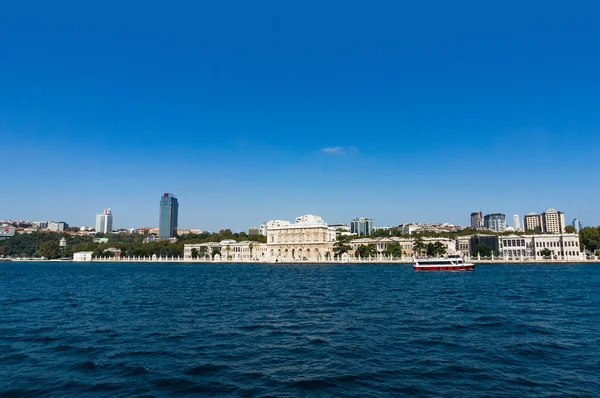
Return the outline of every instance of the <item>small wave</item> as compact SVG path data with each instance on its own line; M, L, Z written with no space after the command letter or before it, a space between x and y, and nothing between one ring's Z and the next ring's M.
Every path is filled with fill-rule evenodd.
M5 398L13 398L34 397L38 397L46 395L48 393L47 390L42 390L38 389L36 390L20 389L2 390L0 387L0 397Z
M265 325L247 325L243 326L239 326L238 328L244 330L253 330L265 328L268 327Z
M46 343L46 344L57 341L62 339L60 337L42 336L35 336L24 339L24 341L27 341L39 343Z
M312 379L308 380L302 380L291 383L289 387L297 389L308 390L319 390L336 387L337 383L329 379Z
M21 362L26 360L30 358L28 355L20 353L15 353L17 354L11 354L4 356L0 357L0 363L5 364L21 363Z
M71 369L78 371L85 372L94 372L98 369L96 364L94 362L90 361L86 361L84 362L80 362L76 363L71 366Z
M113 358L134 357L143 356L165 356L172 357L177 355L172 352L168 351L128 351L124 352L121 352L113 354L108 357Z
M141 366L133 366L124 364L120 364L115 366L117 374L124 377L137 377L146 374L150 373L149 367Z
M166 390L178 394L213 394L223 393L223 394L236 392L237 388L220 383L214 383L199 384L183 378L163 378L152 382L156 389Z
M39 297L32 297L34 298L18 299L8 299L3 301L4 304L13 304L26 303L35 302L43 300L43 298Z
M184 372L187 375L203 375L210 374L222 371L229 369L229 367L225 365L209 364L203 364L205 365L200 365L189 369Z
M551 353L547 350L534 347L530 347L528 348L521 348L516 350L517 355L522 356L528 358L547 358L551 356Z

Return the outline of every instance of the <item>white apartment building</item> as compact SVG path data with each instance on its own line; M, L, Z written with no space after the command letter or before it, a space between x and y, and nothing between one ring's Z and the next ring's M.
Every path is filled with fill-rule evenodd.
M113 232L113 216L110 208L104 210L102 214L98 214L96 217L96 226L95 233L101 233L105 234Z

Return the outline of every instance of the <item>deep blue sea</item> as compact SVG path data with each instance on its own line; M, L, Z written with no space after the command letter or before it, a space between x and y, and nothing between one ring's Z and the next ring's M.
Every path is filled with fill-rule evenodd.
M600 265L479 265L473 273L414 272L410 265L337 265L41 263L0 263L0 397L127 396L387 396L600 397Z

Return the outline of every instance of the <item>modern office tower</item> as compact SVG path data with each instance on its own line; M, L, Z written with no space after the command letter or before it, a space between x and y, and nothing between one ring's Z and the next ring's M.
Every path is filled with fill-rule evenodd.
M551 208L542 213L543 227L543 232L550 233L560 233L564 232L565 224L565 220L564 213L560 212L555 209Z
M373 232L373 223L372 219L365 218L361 216L360 218L356 218L351 221L351 228L350 232L359 236L370 236Z
M525 231L532 231L543 232L543 220L542 216L534 212L531 212L524 216L524 224L523 226Z
M506 229L506 218L505 214L499 213L495 213L491 214L485 215L484 220L484 228L497 232L504 232Z
M483 226L483 216L482 212L475 212L471 213L471 228L477 230L482 228Z
M96 223L95 232L104 234L112 232L113 228L113 216L111 211L109 207L109 209L104 210L102 214L98 214L96 217Z
M516 215L513 215L513 228L516 230L520 230L521 228L520 223L520 219L518 214L514 214Z
M582 228L581 223L577 218L574 218L572 222L572 225L575 229L576 233L580 233L579 232L581 229Z
M164 193L160 201L159 233L159 240L167 240L173 237L176 237L176 232L178 225L178 199L169 193Z

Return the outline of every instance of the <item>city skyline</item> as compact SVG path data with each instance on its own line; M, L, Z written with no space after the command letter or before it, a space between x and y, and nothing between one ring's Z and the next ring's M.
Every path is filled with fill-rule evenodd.
M594 18L600 6L591 3L588 9L508 1L500 8L478 3L465 8L441 2L435 5L391 3L359 8L346 2L304 3L299 10L285 4L264 8L242 3L233 8L222 4L186 4L173 10L135 2L91 10L89 5L62 8L42 3L33 8L15 1L6 5L0 21L2 60L0 64L0 139L7 158L16 165L3 175L3 186L19 194L19 201L0 198L1 219L64 220L73 225L90 225L95 210L110 206L118 216L115 227L156 226L155 196L162 191L173 192L185 201L179 217L181 228L242 230L273 218L290 219L301 213L319 214L330 223L348 222L358 214L371 218L377 226L413 221L467 224L470 212L518 214L554 207L588 225L600 225L600 187L594 174L600 167L600 79L600 59L594 50L600 29Z
M405 224L419 223L422 224L442 224L444 223L466 227L473 227L473 215L481 215L479 227L475 227L475 229L483 228L493 230L498 229L498 226L485 226L485 221L488 217L503 216L502 226L498 232L502 232L509 226L508 230L515 229L513 225L507 225L505 213L471 212L466 218L466 222L449 222L446 220L425 221L412 219L388 223L377 223L371 218L360 217L338 222L332 222L325 217L321 217L329 225L346 225L351 230L354 222L364 220L369 222L370 228L389 227L393 227ZM179 201L173 194L167 193L162 193L160 211L157 224L149 223L136 225L118 226L113 226L113 219L112 212L110 208L104 211L104 215L109 214L111 227L115 230L123 229L150 228L160 228L162 218L164 209L168 209L166 218L170 219L171 215L171 206L165 206L165 198L170 204L173 200L174 208L174 227L170 228L170 235L173 235L173 231L180 229L187 230L191 228L198 228L198 226L183 226L179 225ZM224 229L229 229L235 232L245 232L250 228L258 228L265 223L273 220L290 219L294 219L296 216L284 217L274 217L272 216L261 221L239 228L233 228L230 226L223 226L215 229L201 228L201 230L215 232ZM525 219L533 214L540 217L548 212L557 211L552 208L548 208L543 213L539 214L534 211L530 211L521 218L518 218L519 223L523 221L522 227L525 228L527 223ZM39 220L23 218L19 219L12 219L12 221L26 221L39 223ZM71 226L82 227L90 227L90 224L78 224L70 223ZM564 219L564 212L560 211L558 212L563 215L562 226L567 225ZM517 219L518 214L513 214L513 224ZM98 218L102 215L96 215L96 227L98 224ZM583 225L579 219L575 217L579 224Z

